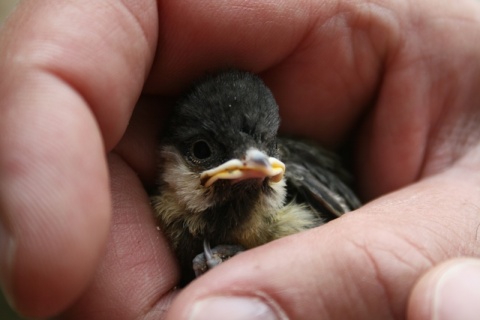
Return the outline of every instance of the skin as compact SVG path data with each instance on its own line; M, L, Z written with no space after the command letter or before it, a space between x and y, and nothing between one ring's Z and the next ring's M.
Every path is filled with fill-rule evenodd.
M479 155L480 53L479 40L480 6L476 1L278 1L264 2L174 1L46 1L24 0L0 33L0 220L5 231L0 232L0 281L12 304L25 315L40 317L61 313L64 318L159 318L168 310L168 319L182 319L195 310L194 302L212 296L260 297L274 309L293 318L389 319L394 318L429 319L433 314L431 289L437 278L426 272L448 259L460 256L479 257ZM282 132L308 136L334 148L349 138L354 138L356 171L361 195L370 202L359 210L325 226L268 244L227 261L181 291L172 290L179 279L178 267L163 237L156 229L142 184L151 184L155 174L154 155L155 136L169 100L197 76L208 70L232 65L260 73L275 94L284 118ZM145 92L162 95L158 101L149 97L132 112L146 78Z

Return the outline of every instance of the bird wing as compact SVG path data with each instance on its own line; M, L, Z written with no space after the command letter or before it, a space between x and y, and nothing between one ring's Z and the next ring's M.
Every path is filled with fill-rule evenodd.
M288 200L306 204L313 210L318 213L319 217L326 221L332 220L349 211L356 209L361 205L360 202L348 185L352 179L342 166L338 156L310 142L287 138L279 138L277 142L280 158L286 164L286 170L285 175L288 193Z

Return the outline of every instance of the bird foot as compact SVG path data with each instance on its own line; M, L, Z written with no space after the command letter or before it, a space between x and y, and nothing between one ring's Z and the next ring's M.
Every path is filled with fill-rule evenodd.
M243 247L236 245L219 245L211 249L209 242L205 238L204 243L204 252L196 256L193 260L193 267L196 277L198 277L213 268L237 254L245 250Z

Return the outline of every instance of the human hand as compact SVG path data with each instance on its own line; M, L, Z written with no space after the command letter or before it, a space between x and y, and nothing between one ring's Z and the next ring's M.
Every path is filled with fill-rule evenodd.
M157 25L159 21L158 50L146 88L149 93L173 94L205 70L233 65L260 73L275 93L284 119L282 131L309 136L335 148L359 125L356 157L359 188L365 199L379 198L357 211L315 230L277 241L235 257L188 286L179 296L168 316L175 318L209 305L194 302L201 298L231 296L260 298L291 317L372 318L404 317L409 293L422 272L447 258L460 255L478 255L476 231L478 224L477 128L478 102L477 34L479 9L477 3L466 1L454 5L430 1L416 2L412 11L407 3L361 3L331 2L320 5L312 2L234 3L164 1L159 4L158 17L152 1L123 4L100 5L84 1L73 9L71 2L53 7L47 2L25 2L6 28L18 36L3 32L0 72L9 75L0 85L2 100L0 148L9 152L0 152L2 221L8 221L8 231L15 238L14 270L7 285L18 307L30 315L48 315L63 309L83 292L82 297L64 316L76 317L114 315L120 318L159 316L177 293L170 291L178 278L172 256L156 231L144 191L134 171L145 181L155 173L153 162L154 126L133 124L109 160L114 216L105 256L101 254L109 223L109 201L103 145L111 151L122 135L154 54ZM157 108L138 108L138 119L151 119ZM86 286L100 259L94 282ZM4 260L2 274L6 275Z

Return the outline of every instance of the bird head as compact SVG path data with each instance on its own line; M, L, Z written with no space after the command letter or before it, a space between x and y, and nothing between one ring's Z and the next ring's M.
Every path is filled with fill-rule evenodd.
M275 198L278 203L283 201L283 194L281 190L284 186L283 177L285 170L284 164L277 159L278 153L276 142L276 136L280 121L278 107L272 94L261 79L247 72L229 71L214 76L210 76L200 81L178 101L171 118L170 126L161 151L163 162L163 182L176 192L177 199L191 211L202 212L216 208L226 207L233 208L240 215L251 209L254 204L266 197Z

